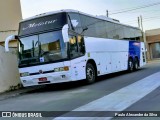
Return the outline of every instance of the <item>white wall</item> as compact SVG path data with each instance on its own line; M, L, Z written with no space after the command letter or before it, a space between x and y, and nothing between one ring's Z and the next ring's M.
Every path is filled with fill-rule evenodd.
M15 52L7 52L7 54L4 50L4 47L0 46L0 92L5 92L3 91L9 90L10 86L17 86L18 83L20 83L18 68L17 61L17 56Z

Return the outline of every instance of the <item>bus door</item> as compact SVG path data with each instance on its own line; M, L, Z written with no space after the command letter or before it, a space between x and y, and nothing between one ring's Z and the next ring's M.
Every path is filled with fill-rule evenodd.
M75 81L76 80L84 79L86 75L85 74L85 68L86 62L84 54L85 56L85 49L84 40L83 36L82 36L78 34L73 34L75 35L70 35L69 38L69 52L71 61L72 73L72 79L73 77Z

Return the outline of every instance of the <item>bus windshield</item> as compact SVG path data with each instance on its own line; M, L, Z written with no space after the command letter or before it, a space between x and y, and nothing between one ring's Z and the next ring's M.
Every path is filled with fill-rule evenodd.
M67 58L67 45L68 44L64 43L62 35L62 31L60 30L61 31L57 31L40 34L27 37L21 38L19 40L19 64L20 66L27 65L43 64L60 60Z

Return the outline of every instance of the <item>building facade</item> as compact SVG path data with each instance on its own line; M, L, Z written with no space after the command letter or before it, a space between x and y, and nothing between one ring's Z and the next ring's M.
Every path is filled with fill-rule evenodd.
M156 59L160 59L160 28L158 29L148 30L145 32L147 45L147 55L149 60Z
M7 36L16 34L18 33L18 29L19 23L22 18L21 8L20 4L20 0L0 0L0 17L1 15L0 20L0 45L4 45L4 42ZM17 45L16 41L12 41L10 44L10 47L16 47Z

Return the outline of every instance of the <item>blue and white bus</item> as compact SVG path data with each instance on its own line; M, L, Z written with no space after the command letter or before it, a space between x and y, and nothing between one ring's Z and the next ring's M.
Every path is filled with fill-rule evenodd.
M121 71L126 70L133 71L146 64L145 50L145 46L142 40L142 34L141 30L135 27L130 26L119 23L119 22L109 18L101 16L100 17L96 16L89 15L78 11L72 10L63 10L54 12L41 14L37 16L30 18L24 20L20 22L19 27L19 31L18 36L11 36L6 39L5 44L5 48L8 52L8 44L11 39L17 39L18 43L19 43L18 48L18 58L20 77L22 83L24 87L37 85L41 85L55 83L74 81L86 79L87 83L93 83L96 79L96 77L107 74Z

